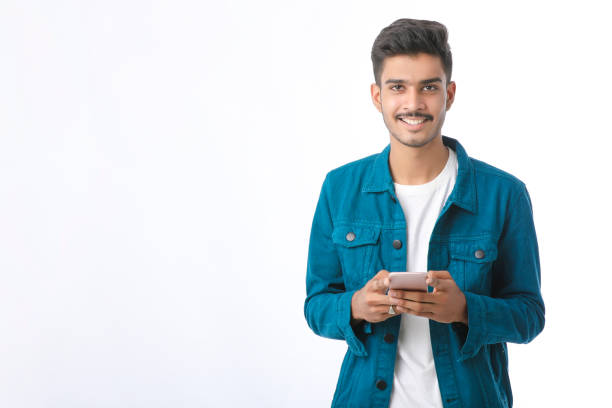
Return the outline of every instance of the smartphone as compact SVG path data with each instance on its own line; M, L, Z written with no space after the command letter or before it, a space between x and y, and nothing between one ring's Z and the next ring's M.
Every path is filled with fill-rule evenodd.
M427 286L426 280L427 276L427 272L391 272L389 275L389 283L390 281L389 289L409 290L416 291L422 291L427 292Z

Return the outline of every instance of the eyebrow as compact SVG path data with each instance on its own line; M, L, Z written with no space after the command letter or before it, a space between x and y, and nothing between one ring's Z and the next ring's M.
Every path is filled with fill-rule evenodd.
M442 82L442 79L439 77L434 77L436 78L432 78L419 81L420 85L425 85L437 82ZM389 79L384 83L387 84L402 84L410 82L402 79Z

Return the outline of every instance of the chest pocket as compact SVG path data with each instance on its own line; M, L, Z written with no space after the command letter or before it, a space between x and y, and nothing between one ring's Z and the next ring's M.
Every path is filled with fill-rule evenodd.
M492 271L492 266L497 257L497 245L492 239L488 238L478 238L480 239L451 241L449 244L449 250L450 260L449 271L462 291L467 291L478 294L491 295Z
M335 227L332 233L332 240L338 251L340 258L345 285L348 290L360 288L366 282L376 273L373 270L374 260L380 237L381 228L377 226L340 225Z

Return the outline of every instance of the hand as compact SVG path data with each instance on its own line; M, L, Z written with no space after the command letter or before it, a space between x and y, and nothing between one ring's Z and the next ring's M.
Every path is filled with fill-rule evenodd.
M353 320L365 320L372 323L383 321L396 315L389 314L390 298L386 294L389 284L389 272L385 270L380 270L375 276L353 295L351 303L351 315Z
M392 303L398 312L407 313L418 316L426 317L439 322L444 323L461 322L467 325L468 323L467 307L465 295L459 288L448 271L428 271L427 284L435 289L430 293L416 291L390 290L388 294Z

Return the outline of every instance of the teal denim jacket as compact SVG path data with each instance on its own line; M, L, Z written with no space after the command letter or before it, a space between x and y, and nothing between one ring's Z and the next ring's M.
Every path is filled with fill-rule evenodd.
M457 152L458 172L455 186L437 220L430 239L428 257L428 270L448 270L466 297L469 326L459 323L446 324L429 320L433 355L444 407L512 407L512 395L508 374L507 342L527 343L542 331L544 324L544 305L540 290L540 270L538 248L530 198L524 184L512 175L470 157L456 140L443 136L443 143ZM345 340L348 346L332 403L332 407L388 407L390 397L400 323L399 315L378 323L364 322L354 328L351 324L351 301L353 294L380 270L403 271L406 266L406 244L395 250L393 240L406 240L406 223L403 211L396 197L388 163L390 144L382 152L345 165L329 172L324 181L314 216L309 243L304 311L308 325L319 336Z

